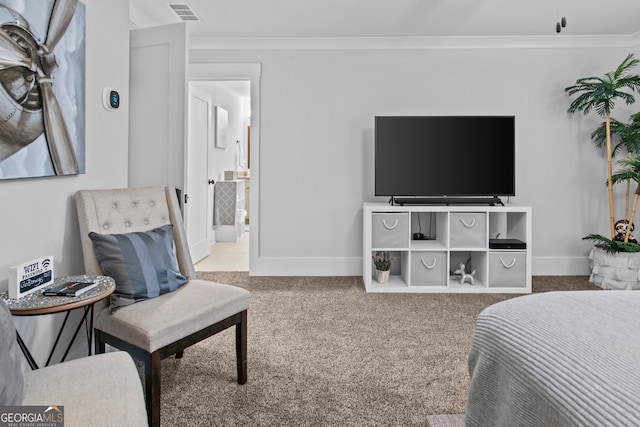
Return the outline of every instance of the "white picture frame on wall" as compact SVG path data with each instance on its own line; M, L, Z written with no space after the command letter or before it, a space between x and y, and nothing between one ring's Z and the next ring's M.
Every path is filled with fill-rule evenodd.
M227 148L228 118L228 111L219 106L214 106L214 120L215 126L214 139L215 137L214 146L217 148Z

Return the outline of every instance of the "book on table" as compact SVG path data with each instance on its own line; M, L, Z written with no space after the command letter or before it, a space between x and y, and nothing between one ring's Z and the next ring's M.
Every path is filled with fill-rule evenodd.
M43 295L50 296L64 296L75 297L80 295L96 287L97 283L93 281L69 281L63 283L59 285L55 285L47 289L43 293Z

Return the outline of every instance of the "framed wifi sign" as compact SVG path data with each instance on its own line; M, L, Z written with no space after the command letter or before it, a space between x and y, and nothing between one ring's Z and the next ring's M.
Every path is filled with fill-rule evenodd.
M48 256L30 261L10 268L8 292L9 290L9 298L20 298L30 294L48 285L53 283L54 279L53 267L54 268L53 256Z

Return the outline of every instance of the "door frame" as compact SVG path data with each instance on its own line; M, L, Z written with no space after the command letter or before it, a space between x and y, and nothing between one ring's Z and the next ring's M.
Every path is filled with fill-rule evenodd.
M261 63L228 63L224 64L214 63L188 63L187 81L221 81L244 80L250 82L251 110L251 139L250 162L251 166L250 173L251 185L250 200L249 247L249 274L256 270L259 262L260 222L260 112L260 89Z

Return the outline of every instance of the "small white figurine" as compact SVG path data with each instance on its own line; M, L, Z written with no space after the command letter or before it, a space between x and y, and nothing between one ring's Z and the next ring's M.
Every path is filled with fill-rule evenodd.
M466 273L466 268L464 263L459 264L459 269L454 272L456 274L461 275L460 284L464 284L467 279L468 279L470 284L473 285L475 284L474 280L474 276L476 272L476 270L474 270L470 273Z

